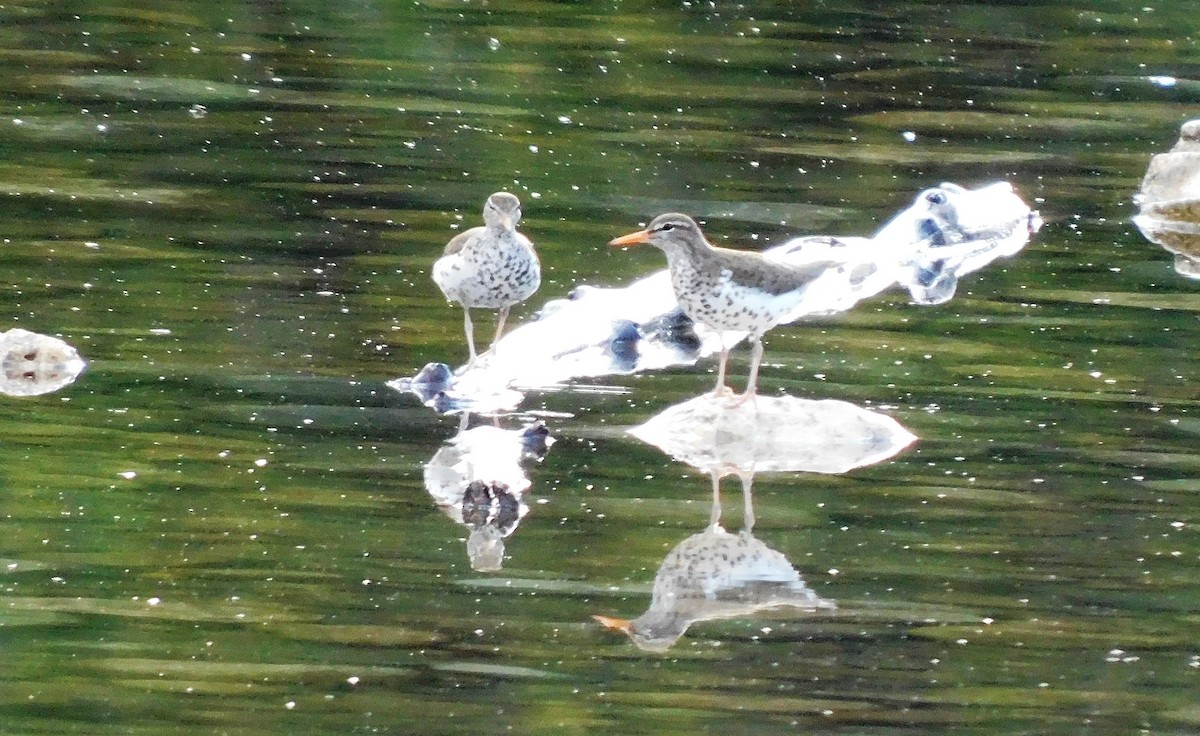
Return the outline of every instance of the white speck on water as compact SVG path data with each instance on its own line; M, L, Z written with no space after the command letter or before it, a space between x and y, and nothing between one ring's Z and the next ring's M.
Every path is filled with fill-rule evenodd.
M1145 78L1151 83L1156 86L1166 88L1170 88L1175 86L1177 82L1176 78L1172 76L1164 76L1156 75Z
M134 471L124 471L119 473L120 477L125 478L123 479L131 480L137 477L137 473Z
M267 465L269 461L264 458L259 458L254 461L254 464L258 467L263 467Z
M501 44L500 40L494 37L490 37L487 42L487 46L489 50L493 51L497 51L501 48Z
M152 606L158 606L162 602L160 598L156 597L151 597L146 601L147 605Z
M902 136L903 140L909 143L913 143L917 138L917 134L912 131L903 131Z
M536 145L529 145L528 150L533 153L538 153L540 148Z
M351 685L356 685L360 682L360 678L357 676L351 676L347 678L346 682Z
M565 115L560 115L557 119L559 123L564 124L571 124L572 121L570 117Z
M288 701L285 705L284 707L289 710L293 710L296 706L296 705L295 701Z

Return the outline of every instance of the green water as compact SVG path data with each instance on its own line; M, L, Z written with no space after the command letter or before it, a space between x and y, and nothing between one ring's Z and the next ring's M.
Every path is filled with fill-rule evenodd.
M0 6L0 251L8 326L61 336L90 362L80 380L55 394L0 402L0 732L18 734L506 733L1183 734L1200 729L1198 361L1200 294L1128 222L1144 167L1200 109L1200 22L1189 3L986 4L549 2L59 3L32 1ZM485 196L504 187L523 197L523 230L538 245L545 273L540 293L514 313L517 321L579 283L616 284L663 266L658 251L610 251L604 243L669 207L702 216L715 243L762 247L804 233L870 234L924 188L948 179L968 186L1008 179L1048 222L1022 253L966 278L949 304L918 308L891 291L844 314L770 332L761 392L843 400L893 416L921 439L890 462L840 475L760 474L755 480L756 537L785 556L835 611L786 612L696 624L667 653L644 653L590 618L644 612L657 568L671 548L709 523L709 479L623 431L711 387L713 362L530 395L504 427L541 415L557 441L541 463L530 462L529 513L509 538L502 572L472 571L463 528L444 516L423 487L423 466L459 426L383 385L432 361L462 361L461 315L430 282L429 267L451 235L477 223ZM726 481L728 527L741 523L736 483ZM744 349L731 362L736 386L748 367Z

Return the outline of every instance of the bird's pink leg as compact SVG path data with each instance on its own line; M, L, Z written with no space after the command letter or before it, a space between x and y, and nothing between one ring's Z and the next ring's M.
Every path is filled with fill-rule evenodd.
M500 309L497 324L496 332L492 342L493 348L496 343L501 338L504 326L509 313L510 306L505 306Z
M729 391L725 383L726 370L726 366L730 350L725 347L722 341L722 347L719 353L718 362L718 370L715 389L713 395L718 397L723 395Z
M469 366L475 362L477 356L474 342L473 325L469 312L469 308L464 306L464 322L465 332L469 349L469 360L467 364Z
M720 471L714 468L710 471L712 482L712 507L710 515L710 527L719 524L722 513L720 498Z
M752 336L752 352L750 372L746 389L736 402L739 405L753 399L756 395L756 386L759 369L763 355L763 347L760 336Z

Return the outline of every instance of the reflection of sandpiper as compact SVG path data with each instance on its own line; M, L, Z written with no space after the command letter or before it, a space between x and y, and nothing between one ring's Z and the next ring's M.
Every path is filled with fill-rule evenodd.
M744 616L768 609L787 607L810 611L836 607L810 590L786 558L753 536L754 518L751 487L755 471L793 471L839 473L885 460L910 444L916 438L892 418L838 400L806 400L789 397L760 397L755 404L735 404L707 394L670 407L629 433L712 476L712 509L709 528L684 540L666 556L656 576L649 610L633 620L595 616L603 625L626 633L641 649L662 651L670 647L693 622ZM721 527L720 478L733 472L742 479L744 508L743 531L734 535Z
M470 530L467 542L467 552L473 569L480 571L496 571L502 567L504 548L503 539L512 533L529 509L522 499L522 491L513 492L505 483L475 480L468 484L457 508L463 524Z
M531 484L520 464L526 458L542 459L553 441L544 424L538 422L520 429L508 430L485 425L467 429L465 416L458 434L443 446L424 467L425 487L445 514L468 529L467 550L472 568L479 571L495 571L501 569L505 552L504 539L513 533L529 509L522 497Z
M537 291L541 279L539 259L530 240L515 230L522 214L518 197L506 192L496 192L486 200L483 214L485 225L467 230L451 239L433 268L433 278L448 300L461 303L464 309L464 323L470 358L468 365L473 364L477 357L470 311L471 307L500 309L493 345L500 338L510 307L525 300Z
M644 650L665 651L681 637L692 623L747 616L763 611L785 607L808 611L837 608L834 602L820 597L810 589L785 556L753 536L752 474L741 474L745 513L743 531L733 534L720 525L719 473L713 471L713 506L709 525L704 531L686 538L669 553L660 565L654 581L651 603L647 611L633 620L602 616L593 617L607 627L627 634L635 645Z

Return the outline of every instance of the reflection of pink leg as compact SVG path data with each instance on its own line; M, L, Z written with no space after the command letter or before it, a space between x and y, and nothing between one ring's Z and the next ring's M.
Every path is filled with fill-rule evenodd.
M747 533L752 532L756 519L753 508L752 493L753 471L748 472L738 472L742 483L744 512L743 527Z
M720 472L714 468L710 473L712 481L712 508L710 516L710 526L719 524L721 515L720 492Z

